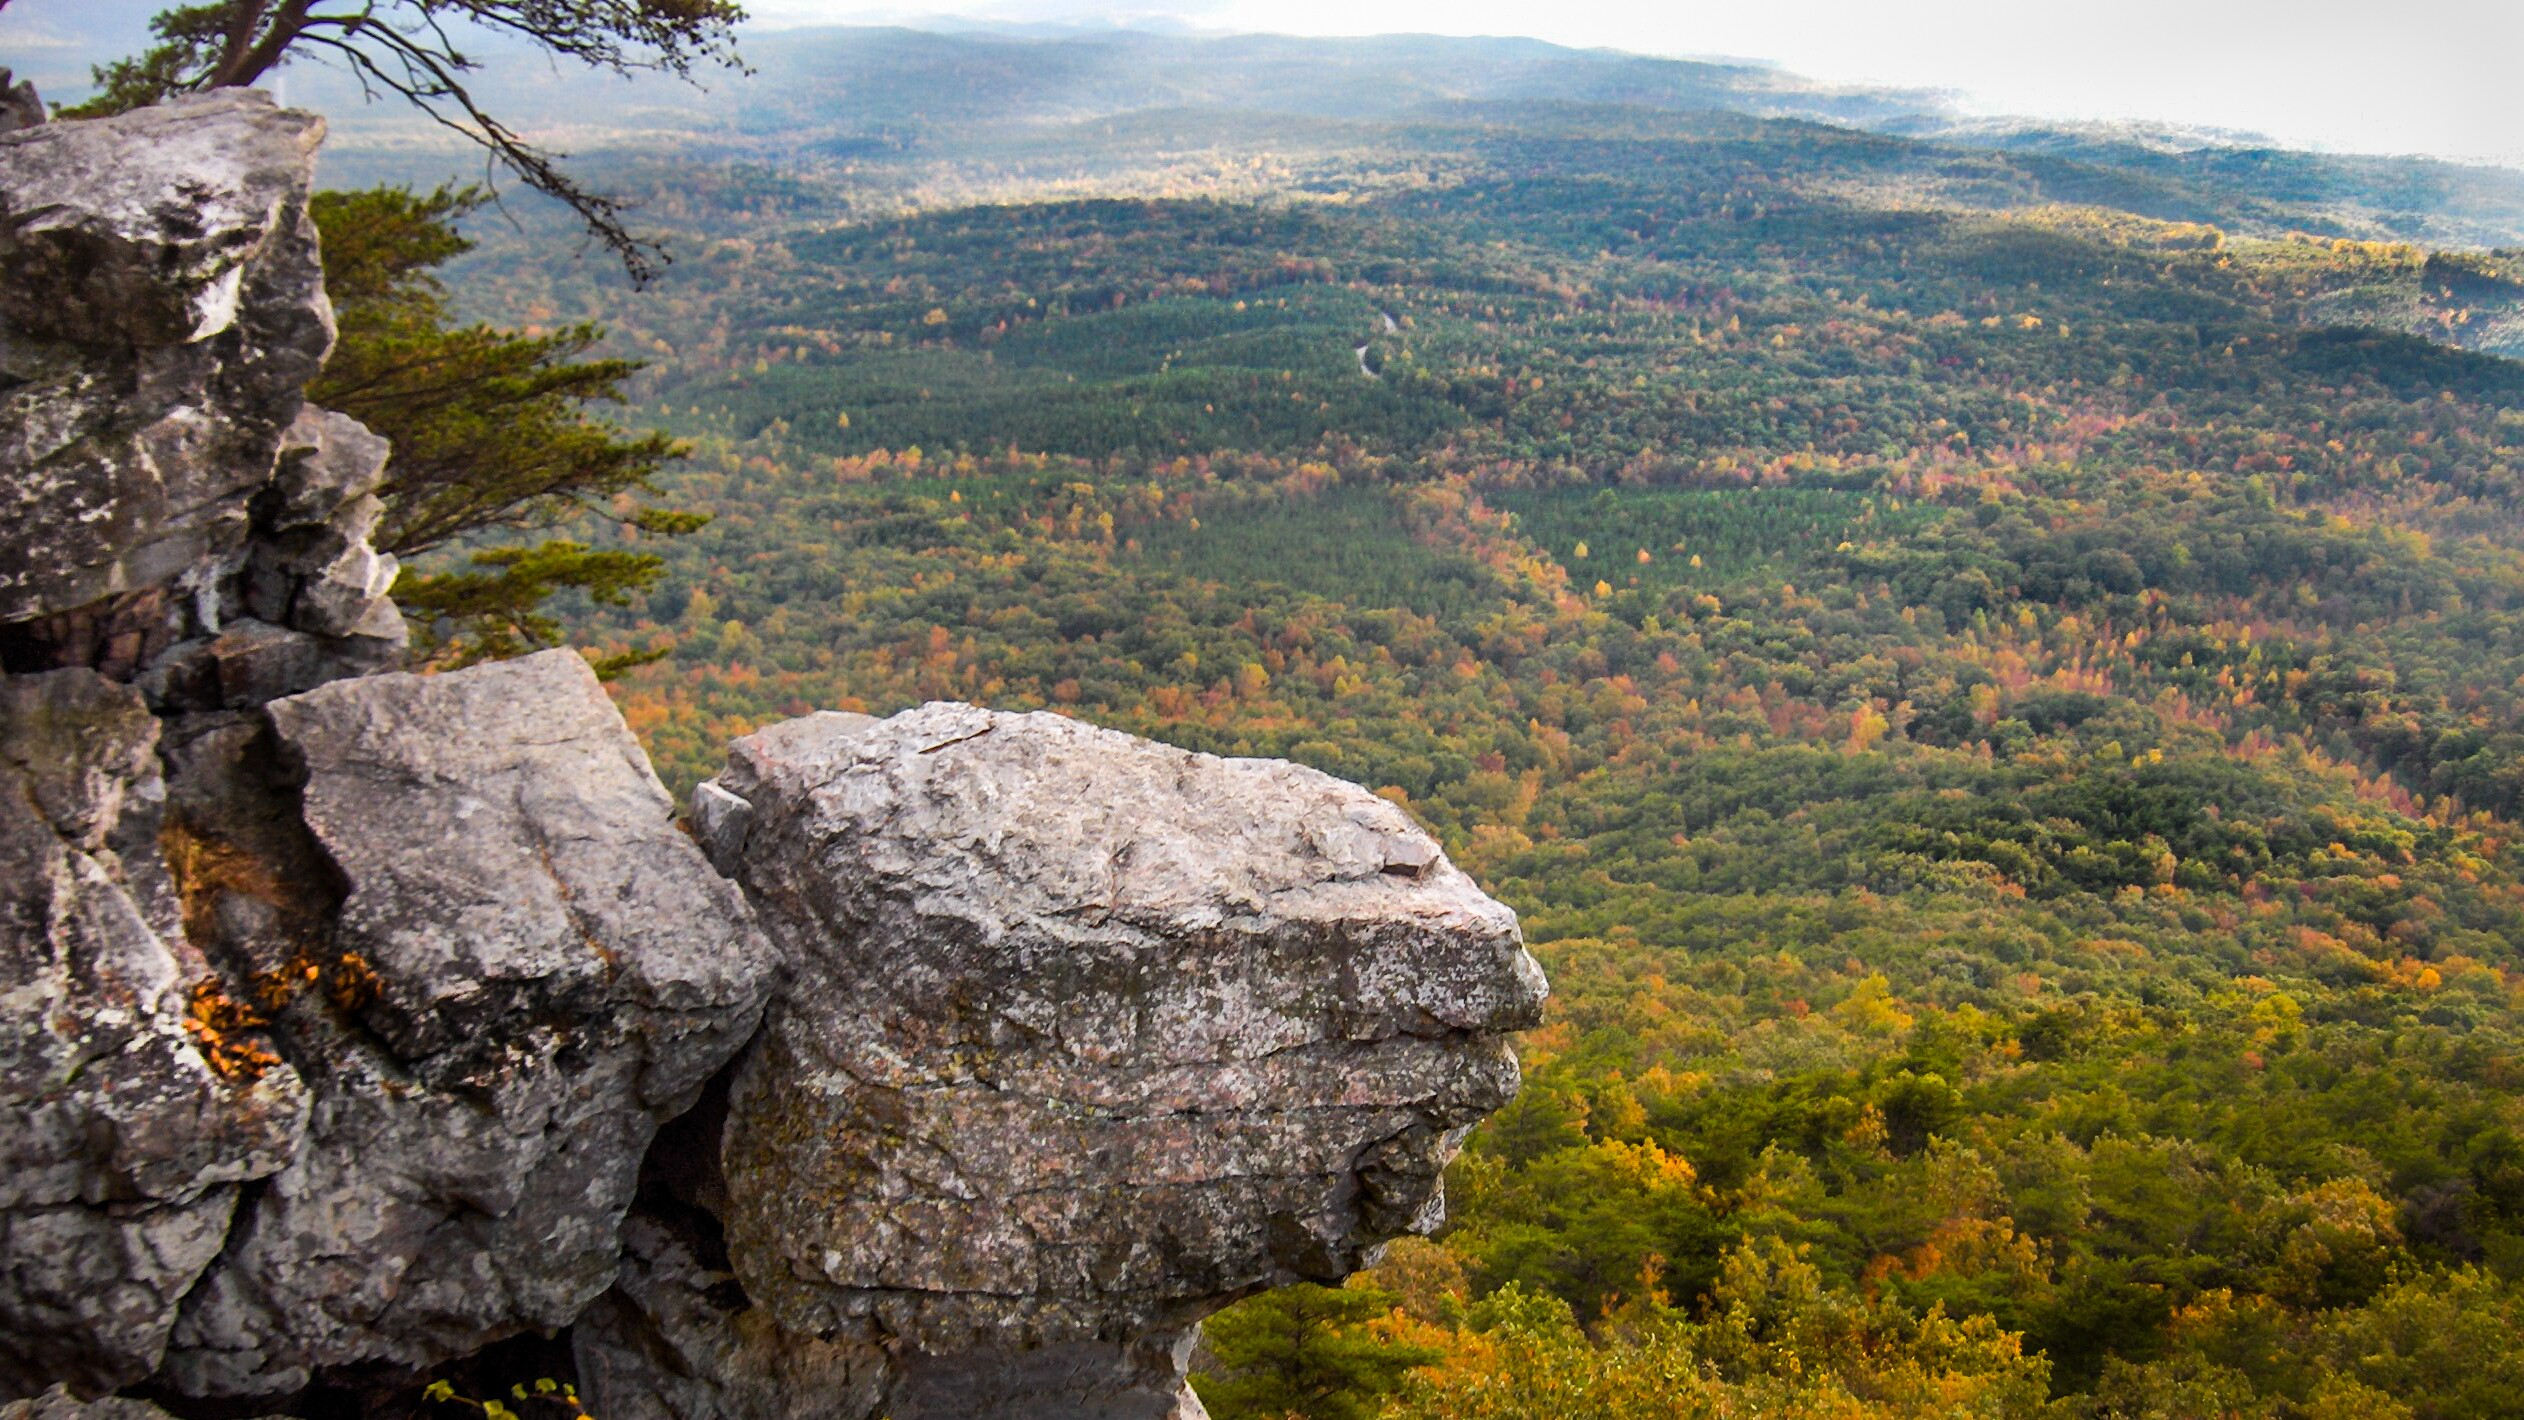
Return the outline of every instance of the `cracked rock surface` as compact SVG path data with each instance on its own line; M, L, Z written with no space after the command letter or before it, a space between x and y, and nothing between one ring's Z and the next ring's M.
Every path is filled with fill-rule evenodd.
M182 1298L218 1254L243 1182L276 1172L294 1151L305 1126L307 1096L295 1072L223 1030L224 995L181 932L177 902L158 858L164 785L157 756L159 727L136 692L80 668L0 679L0 880L9 886L0 926L0 1242L0 1396L31 1394L58 1380L100 1390L141 1380L158 1365Z
M556 651L433 677L390 675L337 682L267 706L268 745L249 727L187 764L205 803L231 811L202 829L271 864L273 878L336 884L321 949L305 960L290 921L236 903L222 951L302 988L274 1016L275 1034L309 1081L316 1104L304 1147L270 1181L178 1323L162 1379L189 1394L276 1394L304 1385L313 1369L374 1360L424 1367L525 1329L565 1326L615 1280L619 1227L650 1139L751 1034L771 982L771 953L739 895L673 826L671 802L582 657ZM279 839L255 840L255 826L283 818L252 807L258 757L296 787L296 819Z
M47 616L189 580L199 592L247 537L249 496L270 477L279 446L334 338L307 201L321 119L277 107L263 94L232 88L100 120L44 123L0 134L0 622Z
M885 719L825 713L772 726L733 745L726 772L695 794L695 834L755 903L791 975L734 1083L723 1140L726 1252L745 1293L787 1331L882 1340L900 1359L897 1409L996 1414L990 1378L1041 1369L1016 1390L1070 1387L1067 1414L1164 1415L1191 1404L1170 1346L1206 1313L1266 1285L1346 1276L1382 1241L1436 1222L1442 1169L1472 1125L1513 1096L1518 1076L1505 1036L1538 1021L1544 986L1508 910L1479 891L1397 807L1353 785L1290 763L1195 755L1047 714L1008 714L940 702ZM923 1378L955 1376L932 1404Z

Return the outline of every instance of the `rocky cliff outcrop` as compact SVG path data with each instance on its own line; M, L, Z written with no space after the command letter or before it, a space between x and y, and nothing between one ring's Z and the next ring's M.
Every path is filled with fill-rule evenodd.
M0 1395L30 1395L59 1380L91 1392L144 1382L176 1396L288 1395L325 1370L361 1362L425 1368L519 1331L564 1327L616 1280L620 1228L649 1141L751 1035L774 963L742 897L674 826L674 807L583 660L561 652L436 678L374 674L400 658L393 560L372 548L386 441L301 396L333 339L307 197L321 121L230 91L97 122L41 124L0 135L0 630L0 852L10 866L0 961L9 1024L0 1063Z
M381 596L393 573L366 544L383 444L338 415L301 420L304 387L329 353L334 331L307 203L321 119L275 107L265 95L231 89L102 121L37 124L0 134L0 628L0 659L11 671L88 664L121 679L160 661L156 686L197 684L237 653L210 649L225 632L300 643L303 661L324 653L368 667L391 661L404 633Z
M232 92L97 122L53 123L10 90L0 134L0 1102L0 1417L153 1416L133 1387L176 1416L244 1415L353 1378L414 1393L427 1370L528 1332L565 1348L606 1420L1198 1416L1182 1370L1200 1318L1242 1294L1294 1279L1336 1280L1440 1211L1440 1172L1471 1126L1516 1089L1506 1034L1536 1021L1543 985L1515 927L1394 805L1308 769L1190 754L1059 718L933 704L892 717L813 715L748 736L693 801L689 832L585 661L565 650L436 676L400 674L393 560L372 547L385 441L300 397L333 335L306 198L320 122Z
M308 1081L315 1108L304 1144L268 1181L219 1262L186 1300L161 1376L185 1394L260 1395L296 1391L320 1368L379 1360L424 1367L522 1330L563 1327L615 1280L619 1229L650 1141L751 1034L771 982L772 953L738 894L673 826L673 806L582 657L556 651L442 676L391 675L340 681L263 708L268 734L221 747L219 768L186 767L208 791L195 830L280 880L327 881L335 892L310 921L258 910L251 887L207 906L217 956L289 993L271 1014L275 1045ZM264 744L278 796L242 788Z
M1185 1414L1181 1353L1200 1317L1250 1291L1295 1280L1338 1281L1386 1240L1436 1221L1442 1169L1471 1125L1513 1096L1517 1075L1505 1033L1537 1023L1543 984L1507 910L1480 892L1397 807L1354 786L1285 762L1199 756L1061 718L937 703L884 720L819 714L738 740L725 773L696 792L695 828L717 864L744 884L790 969L762 1038L735 1078L721 1140L728 1267L748 1299L787 1332L883 1345L896 1361L888 1408L895 1417L1055 1413Z
M223 1248L243 1183L273 1174L293 1155L304 1132L309 1099L296 1072L235 1031L237 1006L181 929L181 911L160 846L166 788L158 756L161 729L136 691L79 668L0 680L0 879L8 893L0 935L0 1275L0 1394L25 1395L58 1380L102 1390L143 1379L158 1365L182 1299Z
M254 527L252 499L270 483L332 332L305 201L319 121L234 95L94 124L44 124L31 92L13 91L0 144L0 663L0 832L10 894L0 960L10 1031L0 1053L0 1394L27 1394L58 1378L93 1390L142 1380L158 1367L182 1301L226 1245L243 1186L275 1173L299 1148L310 1106L302 1078L247 1028L254 1014L187 932L186 874L199 865L167 813L169 728L138 684L143 666L221 630Z

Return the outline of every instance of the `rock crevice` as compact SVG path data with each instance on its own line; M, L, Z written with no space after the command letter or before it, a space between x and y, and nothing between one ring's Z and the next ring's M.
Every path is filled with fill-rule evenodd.
M436 678L389 674L405 643L391 557L373 548L387 442L302 397L334 337L307 200L321 121L243 91L223 91L107 120L20 124L0 137L0 555L0 852L12 865L0 967L10 1026L1 1054L0 1396L146 1385L173 1396L286 1396L342 1366L426 1368L521 1331L563 1328L616 1281L620 1228L649 1139L750 1036L771 982L772 956L741 897L674 827L674 807L583 659L564 651Z

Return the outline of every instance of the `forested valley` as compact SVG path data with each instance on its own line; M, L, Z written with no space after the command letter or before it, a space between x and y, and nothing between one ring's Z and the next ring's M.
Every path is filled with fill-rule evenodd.
M2524 427L2524 233L2410 182L2274 154L2013 150L1636 99L1486 97L1358 118L1186 107L955 130L902 91L892 127L769 152L592 158L678 256L642 293L483 213L447 279L465 311L537 335L602 321L609 354L644 361L612 418L687 442L658 497L709 522L668 536L592 509L552 534L663 559L653 585L560 610L570 639L620 662L615 697L678 793L735 733L821 707L887 712L935 698L1059 712L1205 751L1289 757L1367 785L1411 811L1522 921L1555 989L1518 1104L1476 1134L1451 1177L1452 1221L1349 1287L1264 1294L1211 1323L1199 1385L1217 1417L2499 1417L2524 1388Z

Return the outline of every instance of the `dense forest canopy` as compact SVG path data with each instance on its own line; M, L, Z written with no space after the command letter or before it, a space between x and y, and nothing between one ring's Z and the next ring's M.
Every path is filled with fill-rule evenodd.
M705 775L730 734L819 707L891 710L936 697L1047 708L1209 751L1288 756L1373 786L1429 823L1469 872L1518 909L1556 987L1549 1023L1523 1042L1529 1088L1457 1166L1452 1223L1344 1293L1261 1297L1215 1325L1206 1388L1217 1414L2494 1417L2524 1386L2524 504L2524 260L2496 190L2439 167L2085 141L1971 147L1673 100L1671 74L1593 90L1421 95L1371 114L1256 117L1159 91L1138 111L1064 111L1058 70L1020 86L1034 112L954 129L973 85L892 86L887 125L724 133L722 148L587 157L684 256L641 295L492 222L453 271L460 304L538 336L601 320L627 359L622 422L690 443L657 492L713 520L670 542L597 518L575 535L663 559L666 575L623 605L570 612L579 639L655 660L615 683L623 709L677 788ZM787 88L739 113L833 103ZM1266 56L1299 81L1329 53Z

